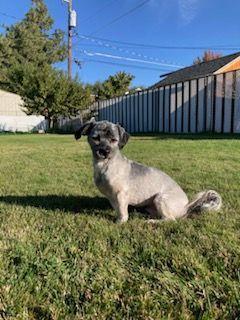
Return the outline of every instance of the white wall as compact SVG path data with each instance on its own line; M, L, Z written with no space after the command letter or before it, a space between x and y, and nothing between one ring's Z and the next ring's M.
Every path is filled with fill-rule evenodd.
M22 106L23 102L19 95L4 91L5 90L0 90L0 131L24 132L36 131L41 130L47 130L47 122L43 116L36 116L32 115L30 116L26 115Z
M1 116L0 114L0 131L22 132L28 132L42 130L46 130L47 128L47 122L43 116L33 116L35 115L27 116Z

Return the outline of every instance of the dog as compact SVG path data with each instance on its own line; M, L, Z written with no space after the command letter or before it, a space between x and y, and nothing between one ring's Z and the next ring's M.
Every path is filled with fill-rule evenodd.
M129 139L129 135L121 125L112 123L107 121L102 121L96 122L93 117L91 120L82 125L80 129L75 132L75 136L76 140L80 139L82 135L86 135L93 154L94 180L96 185L102 194L106 196L118 215L117 222L122 223L126 222L129 218L128 207L131 206L143 209L150 216L148 221L154 223L167 220L174 220L181 218L191 217L205 211L218 210L221 208L222 202L220 195L214 190L205 191L198 194L193 201L189 202L188 197L178 184L169 176L156 168L148 167L128 159L119 152L127 143Z

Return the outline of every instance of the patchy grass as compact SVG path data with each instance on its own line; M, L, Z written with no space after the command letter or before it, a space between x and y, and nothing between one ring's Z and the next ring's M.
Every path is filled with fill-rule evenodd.
M115 213L93 185L90 149L85 140L76 143L71 136L1 135L0 141L0 318L7 319L240 319L240 224L239 220L240 196L239 186L240 180L240 139L216 139L210 140L200 136L195 141L188 138L176 139L172 137L134 137L123 151L130 158L162 169L178 181L190 197L197 192L207 188L214 188L222 194L225 208L219 213L206 214L197 219L168 222L158 225L149 225L138 213L132 213L130 221L124 225L113 224Z

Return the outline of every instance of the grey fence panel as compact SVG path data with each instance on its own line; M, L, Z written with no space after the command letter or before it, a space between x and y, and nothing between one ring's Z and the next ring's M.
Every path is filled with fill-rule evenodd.
M206 98L206 126L205 130L207 131L211 131L213 127L212 128L213 123L212 118L213 120L213 79L212 77L208 77L207 80L207 86L206 91L207 89Z
M119 121L119 117L118 102L118 97L116 97L115 100L115 112L114 121L115 119L114 123L118 123Z
M110 121L110 115L109 102L111 101L107 100L105 102L106 115L106 119Z
M113 122L114 107L114 99L110 99L109 107L110 121Z
M104 102L104 118L108 120L109 120L108 111L108 102L106 99Z
M118 96L115 101L116 105L116 116L115 123L119 123L120 121L119 122L120 118L120 103L119 102L120 98Z
M134 105L135 101L134 99L134 95L131 95L130 98L130 107L131 105L130 110L130 125L131 131L130 131L131 133L135 132L134 121L135 123L134 118Z
M176 102L176 85L171 85L170 90L170 132L173 133L175 132L175 118Z
M109 100L106 100L106 119L108 119L110 121L111 120L110 115L110 110L109 106L110 102Z
M136 93L134 95L134 132L139 132L139 95L140 94Z
M113 98L112 100L111 98L110 110L111 118L111 122L113 122L114 124L115 120L114 118L115 110L115 98Z
M128 94L126 97L126 112L127 118L126 116L127 124L127 129L130 133L131 126L130 128L131 116L131 104L130 97Z
M149 92L145 91L143 93L143 132L147 132L148 130L148 93Z
M152 105L153 107L153 90L148 90L147 97L148 100L147 105L147 130L148 132L152 132L153 130L152 124L153 114Z
M157 121L158 109L157 111L158 107L158 89L154 89L152 95L153 102L152 109L152 130L153 132L157 132Z
M99 120L101 120L105 119L105 101L100 101L100 108L101 112L99 116Z
M107 118L110 122L112 119L112 111L111 113L112 109L111 107L112 103L112 99L106 101L107 109Z
M190 90L189 85L190 87L190 82L188 81L189 82L184 82L183 87L183 131L184 133L188 133L189 131L189 117L190 116L189 109L190 103L189 94Z
M111 99L111 122L115 123L115 110L116 106L115 102L115 98Z
M117 118L118 120L118 114L117 103L117 99L116 96L113 100L113 114L112 118L113 116L113 121L111 122L116 123L118 122Z
M124 96L123 95L120 99L120 123L122 126L123 123L124 113L123 109L124 111L124 102L125 104L124 100Z
M115 120L115 116L114 118L115 110L115 98L111 99L110 111L111 115L111 122L113 122L114 124Z
M126 116L126 121L127 127L126 128L130 133L131 128L130 127L131 115L130 111L131 111L130 107L131 108L130 102L131 104L130 97L128 94L126 97L126 112L127 118Z
M107 110L108 112L107 105L107 100L105 100L104 103L104 119L109 119L108 117L108 113Z
M159 132L163 132L164 113L163 111L164 107L164 101L163 103L164 95L164 90L161 86L161 88L159 88L158 93L158 116L155 117L158 119L158 123L157 130Z
M119 122L122 126L123 122L123 109L124 101L124 97L120 97L119 100Z
M124 98L124 106L123 110L124 116L124 126L126 130L129 130L129 105L128 101L129 97L126 95Z
M159 129L161 121L160 116L160 88L157 88L155 91L155 102L154 115L153 119L154 127L154 132L156 132L156 133L160 131Z
M139 132L143 132L143 94L141 91L139 94L139 105L138 103L139 108L138 113L139 111Z
M197 85L196 80L192 80L190 83L190 118L190 131L191 133L195 133L196 131L196 110L197 104L196 106L197 101L197 97L196 99L197 93Z
M232 96L233 78L233 73L227 73L225 77L225 86L224 99L224 103L223 118L224 116L223 123L223 132L226 133L230 133L231 131L231 124L232 100Z
M184 84L180 83L178 84L177 85L177 96L176 113L176 120L175 118L176 126L176 131L177 133L181 133L183 130L183 85Z
M215 131L219 133L222 131L222 121L223 99L223 76L222 74L218 74L216 78L216 100L215 119Z
M119 102L119 98L118 96L115 100L116 106L115 108L116 112L115 119L115 123L119 123L120 121L120 115L119 117L120 111Z
M165 106L164 111L164 132L166 133L170 132L170 96L171 98L170 91L170 86L166 86L165 88L165 92L164 105Z
M123 95L121 98L121 106L120 111L121 109L120 114L120 122L122 126L124 122L125 111L124 113L125 99L125 98Z
M117 123L120 123L120 113L121 109L120 108L121 106L120 101L120 97L117 97L116 100L116 104L117 112L116 110L117 114Z
M234 116L234 132L236 133L240 133L240 71L237 71L236 74L235 92L235 96L234 111L235 109Z
M204 131L205 123L205 112L206 108L205 101L205 78L202 78L198 80L198 108L197 113L198 111L197 118L197 132L202 132Z
M118 97L117 102L118 108L117 106L118 112L118 123L120 123L121 125L122 120L121 122L122 107L122 97Z
M97 119L99 122L102 118L102 111L103 113L102 104L104 102L100 101L98 103L98 110Z
M135 118L134 120L135 116L135 95L131 95L130 97L131 105L130 109L131 117L131 121L130 125L131 129L131 132L135 132Z
M131 95L128 95L128 101L127 99L128 103L128 130L131 134L132 132L132 99Z
M127 99L127 129L131 134L131 98L128 94Z
M99 106L98 110L99 110L98 115L98 119L100 122L103 118L103 110L104 112L103 105L103 101L99 101Z

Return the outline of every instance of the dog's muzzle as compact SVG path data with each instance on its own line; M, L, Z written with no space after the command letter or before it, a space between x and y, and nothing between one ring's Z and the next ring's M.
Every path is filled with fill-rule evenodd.
M105 147L107 148L101 148L96 151L96 154L98 158L104 159L108 158L109 155L111 150L110 147Z

